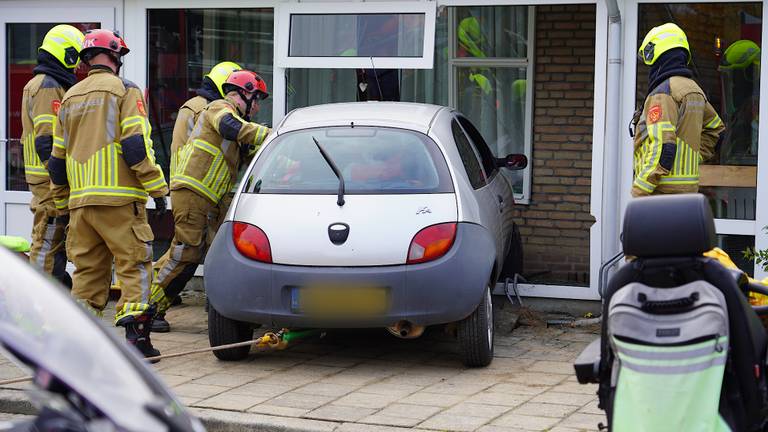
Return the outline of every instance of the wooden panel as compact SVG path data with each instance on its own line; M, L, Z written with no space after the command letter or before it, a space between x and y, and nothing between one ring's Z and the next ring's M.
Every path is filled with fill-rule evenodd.
M700 186L746 187L755 188L757 181L757 166L713 165L700 165Z

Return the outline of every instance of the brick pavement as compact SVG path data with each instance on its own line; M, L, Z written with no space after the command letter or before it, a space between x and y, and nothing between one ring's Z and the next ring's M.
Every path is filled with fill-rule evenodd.
M247 360L239 362L220 362L210 353L163 360L154 367L182 401L200 415L218 417L224 422L240 418L239 422L289 422L289 430L383 431L394 430L422 430L497 432L528 431L568 431L595 430L604 417L596 405L595 386L583 386L576 383L571 363L586 344L594 338L594 329L548 329L542 326L520 327L509 333L509 324L497 326L495 359L488 368L468 369L461 365L454 340L438 329L431 329L419 340L402 340L392 337L383 330L333 331L321 339L304 340L283 351L269 352L252 351ZM187 304L170 310L168 316L174 332L154 335L153 342L164 354L208 346L206 316L201 305ZM0 380L21 376L23 372L3 359L0 363ZM24 383L8 388L25 388Z

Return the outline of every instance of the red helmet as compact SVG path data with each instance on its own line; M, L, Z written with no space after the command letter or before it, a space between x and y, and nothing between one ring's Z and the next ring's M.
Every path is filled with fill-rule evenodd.
M123 56L127 54L129 50L122 37L116 32L105 29L96 29L94 30L90 30L85 33L82 50L80 52L81 59L83 59L84 54L94 49L101 49L110 51L115 53L119 56Z
M261 100L266 99L269 95L265 81L256 73L248 70L239 70L231 73L221 87L226 91L231 91L227 89L233 87L243 90L248 93L256 93L256 97Z

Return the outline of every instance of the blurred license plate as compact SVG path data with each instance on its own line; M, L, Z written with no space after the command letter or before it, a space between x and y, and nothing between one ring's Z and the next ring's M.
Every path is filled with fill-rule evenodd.
M384 287L348 286L318 286L292 288L292 297L291 302L293 311L299 313L329 317L342 317L379 315L385 313L387 309L387 291Z

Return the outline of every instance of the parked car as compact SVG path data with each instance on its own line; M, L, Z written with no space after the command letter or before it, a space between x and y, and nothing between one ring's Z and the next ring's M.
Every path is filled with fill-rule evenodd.
M18 432L27 431L132 431L205 432L199 420L190 416L184 407L166 388L135 351L76 303L63 286L29 266L29 264L5 248L0 248L0 352L30 373L35 389L30 395L39 412L33 419L16 422L0 422L0 431Z
M491 291L502 272L517 273L521 264L520 238L511 216L514 201L512 187L499 168L522 169L528 164L524 154L495 159L479 132L465 116L447 107L409 103L365 102L314 106L291 111L274 130L248 168L228 214L205 259L205 284L209 302L209 334L211 346L246 341L253 337L253 323L276 327L340 328L385 327L399 337L418 337L428 325L454 323L464 363L469 366L487 366L493 358L493 324ZM222 361L246 358L248 346L214 352Z

